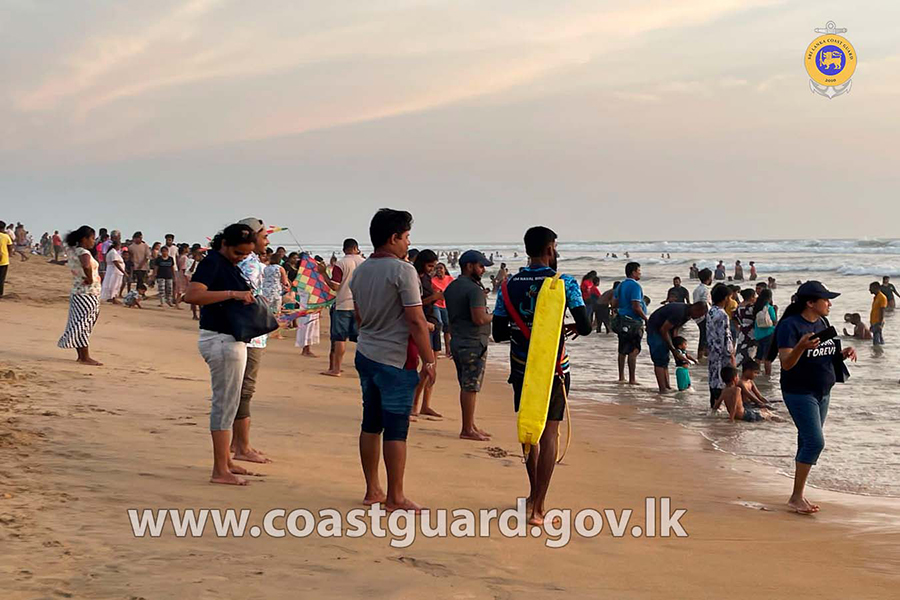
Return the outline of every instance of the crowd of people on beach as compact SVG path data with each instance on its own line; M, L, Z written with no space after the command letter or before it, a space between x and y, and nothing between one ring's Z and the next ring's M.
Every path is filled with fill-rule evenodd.
M476 425L476 403L485 373L489 340L510 343L509 378L516 412L522 392L537 294L544 279L558 275L557 233L543 226L532 227L523 236L528 263L512 275L503 262L485 287L482 280L494 259L475 249L460 252L410 249L412 214L383 208L372 218L369 233L374 252L365 258L355 238L343 241L343 257L332 256L327 265L322 257L268 247L270 229L261 219L249 217L222 229L207 245L176 243L174 233L149 246L139 230L124 241L119 230L82 226L64 236L45 234L36 246L20 222L7 234L7 224L0 221L0 296L10 257L40 254L59 264L64 257L72 277L68 322L57 345L76 350L79 363L101 365L90 354L90 337L103 302L141 309L154 285L159 306L180 309L186 302L199 322L199 350L209 368L212 387L210 426L213 445L212 482L246 486L249 472L234 461L265 463L272 460L250 442L250 407L270 335L280 337L279 324L244 340L240 307L261 304L274 318L288 308L301 311L286 327L296 329L296 344L302 356L315 357L312 349L319 341L319 310L305 310L310 292L297 283L303 260L312 258L315 272L335 296L330 305L330 362L323 375L341 378L347 342L357 343L354 365L359 376L363 402L359 449L366 483L365 504L384 503L389 510L421 508L406 497L403 486L409 426L420 416L442 418L430 401L440 357L452 359L458 380L462 439L488 441L492 435ZM774 278L759 282L755 262L749 261L750 287L740 287L745 275L739 259L729 277L721 260L715 269L691 267L688 274L698 285L690 292L678 276L655 311L641 286L642 266L629 258L622 279L603 291L596 270L578 280L563 273L567 309L572 321L561 329L558 362L543 436L525 459L529 482L528 509L531 523L542 523L544 502L557 459L559 424L563 420L571 381L566 339L604 331L617 334L619 384L636 385L637 360L645 333L659 393L692 390L690 367L707 362L710 410L715 414L724 404L730 420L750 422L779 418L774 399L765 398L754 381L761 372L771 376L773 362L780 361L782 399L798 430L795 487L788 504L797 512L810 515L819 508L805 499L805 480L824 446L823 428L832 386L847 376L844 360L856 360L855 350L844 347L827 318L834 294L817 281L801 282L781 316L773 300ZM844 335L882 345L885 313L894 309L898 292L886 277L870 286L873 299L868 328L857 312L844 316L853 329ZM690 320L697 324L699 343L692 355L681 332ZM382 453L387 473L387 491L381 486L378 470ZM669 376L670 361L675 360L675 386ZM488 301L491 292L497 295L492 309Z

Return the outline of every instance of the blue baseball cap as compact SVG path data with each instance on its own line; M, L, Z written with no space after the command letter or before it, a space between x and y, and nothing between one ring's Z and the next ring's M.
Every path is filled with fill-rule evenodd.
M458 260L459 264L461 267L465 264L472 263L478 263L485 267L493 266L493 262L488 259L484 254L476 250L468 250L461 255Z

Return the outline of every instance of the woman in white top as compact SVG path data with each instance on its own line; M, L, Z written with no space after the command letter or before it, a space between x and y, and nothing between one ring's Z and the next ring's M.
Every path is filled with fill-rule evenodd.
M105 276L102 282L100 300L104 300L114 304L119 304L117 299L125 277L126 276L124 260L121 254L121 242L118 240L112 240L105 257L107 267Z
M88 365L99 366L103 364L89 357L89 339L99 314L101 285L97 261L92 256L89 249L94 248L96 234L93 228L84 225L66 236L67 253L68 257L67 265L73 277L73 284L70 296L70 307L66 328L58 343L59 348L75 348L77 352L77 362Z

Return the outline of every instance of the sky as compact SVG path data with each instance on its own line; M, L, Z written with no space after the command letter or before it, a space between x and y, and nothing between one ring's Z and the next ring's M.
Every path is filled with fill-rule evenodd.
M550 225L563 240L623 240L899 237L900 142L900 1L703 0L607 2L369 0L364 2L191 0L53 2L0 0L0 219L22 221L34 235L89 224L130 233L140 228L151 240L173 231L179 240L198 241L246 215L291 228L305 244L337 243L349 236L365 240L373 211L386 206L414 213L413 243L516 241L530 225ZM828 19L845 28L859 58L850 93L831 100L811 93L802 54Z

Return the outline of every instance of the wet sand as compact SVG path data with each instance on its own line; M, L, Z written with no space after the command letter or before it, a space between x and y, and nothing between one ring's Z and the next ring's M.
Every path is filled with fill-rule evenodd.
M495 530L490 539L419 538L410 548L396 549L378 537L215 539L210 528L202 539L176 538L169 527L160 538L134 538L127 516L127 508L251 508L257 525L271 508L334 508L343 512L359 507L364 490L357 450L360 410L358 383L348 354L342 380L319 376L327 364L327 318L317 359L301 358L291 338L272 342L265 356L253 408L253 443L274 459L246 489L209 484L208 371L196 348L196 327L188 311L159 310L152 299L142 311L104 305L92 342L92 352L105 366L93 369L75 364L73 352L55 348L66 319L69 276L65 268L35 259L11 265L6 298L0 301L0 325L4 350L0 359L0 573L4 598L295 598L299 597L510 598L530 593L542 598L785 598L796 595L825 598L895 598L900 581L900 533L897 503L809 490L823 511L812 518L790 514L783 505L791 483L765 467L718 452L698 435L625 406L580 403L574 413L574 441L564 464L557 467L547 507L636 509L632 523L642 521L645 496L665 496L688 511L682 522L690 538L613 538L606 529L595 539L574 538L564 549L549 550L542 539L505 539ZM479 426L495 434L491 443L460 441L457 389L452 363L442 359L433 405L446 416L442 421L421 420L411 427L406 485L408 496L430 508L509 508L526 489L503 362L494 361L479 401Z

